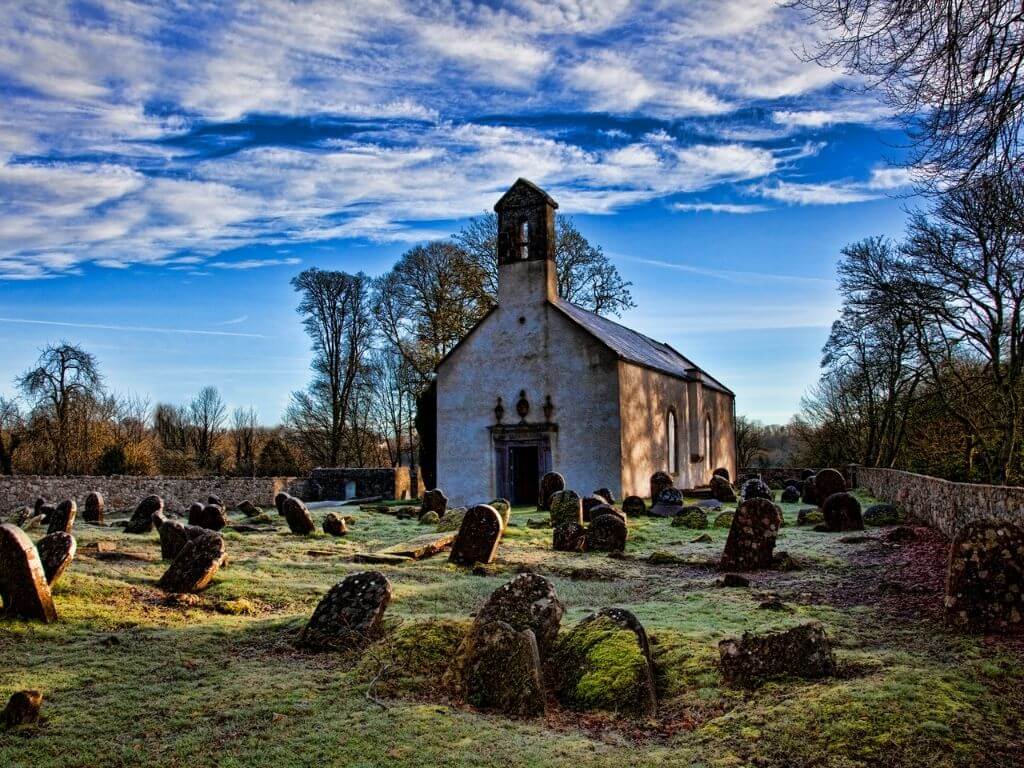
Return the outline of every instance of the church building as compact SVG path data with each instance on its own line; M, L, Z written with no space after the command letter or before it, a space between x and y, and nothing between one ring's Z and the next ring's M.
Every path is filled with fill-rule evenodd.
M735 478L734 393L673 348L564 300L557 295L555 257L555 214L558 205L544 190L521 178L495 204L498 220L498 299L497 304L437 366L436 393L437 484L454 504L467 505L503 496L516 504L536 504L541 476L552 469L563 474L567 486L585 495L607 486L620 499L629 495L648 496L650 475L665 470L679 489L706 484L715 468L726 467Z

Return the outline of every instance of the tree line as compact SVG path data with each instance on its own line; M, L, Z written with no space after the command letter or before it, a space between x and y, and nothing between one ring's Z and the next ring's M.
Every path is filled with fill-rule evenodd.
M65 342L45 346L35 364L16 379L18 398L0 398L0 471L4 474L169 474L301 475L314 466L401 466L417 464L417 400L431 384L434 367L494 305L497 297L497 218L490 213L474 218L451 238L415 246L402 255L389 272L377 277L311 267L290 280L298 299L297 311L312 346L311 378L306 388L293 393L279 426L261 426L252 407L230 409L214 386L203 387L187 404L151 403L147 398L108 391L96 357L79 346ZM617 314L634 306L629 287L599 246L591 245L569 218L559 218L556 231L556 261L559 295L599 314Z

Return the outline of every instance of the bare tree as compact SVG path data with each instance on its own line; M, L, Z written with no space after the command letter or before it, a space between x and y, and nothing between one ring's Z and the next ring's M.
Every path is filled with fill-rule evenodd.
M188 409L190 425L190 443L196 457L196 462L199 467L205 469L213 469L216 443L221 434L226 416L228 410L215 386L206 386L190 402Z
M102 380L95 357L80 347L64 342L54 345L49 345L42 350L36 366L20 376L17 382L26 397L32 401L34 410L40 414L45 414L44 421L53 452L53 471L57 474L65 474L68 469L68 461L72 407L75 399L96 398L102 391Z
M759 423L742 415L735 418L735 440L737 456L737 465L740 469L753 466L756 459L764 451L763 426Z
M234 448L235 474L254 475L256 470L256 447L258 428L258 421L255 409L238 407L233 411L232 418L231 438Z
M1024 11L1019 3L1002 0L792 0L791 5L804 9L812 19L827 29L830 38L811 56L827 66L840 66L865 78L867 89L880 88L887 102L901 115L916 148L911 159L926 176L942 185L969 183L981 175L999 176L1021 170L1022 123L1024 119Z
M15 400L0 396L0 473L7 475L14 475L14 455L25 437L25 421Z

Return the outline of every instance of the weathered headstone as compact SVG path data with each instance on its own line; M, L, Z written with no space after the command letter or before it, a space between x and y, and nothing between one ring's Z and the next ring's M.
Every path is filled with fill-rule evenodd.
M583 521L582 501L577 493L571 490L562 490L554 493L549 500L551 526L554 528L569 522L582 525Z
M541 678L541 663L536 639L533 632L528 629L519 631L501 620L475 624L461 650L462 655L461 664L465 701L482 710L499 712L508 715L527 717L543 714L545 707L545 694Z
M673 487L667 487L662 490L649 511L649 515L657 517L674 517L681 509L683 505L683 496L682 491Z
M615 495L609 487L603 487L593 491L592 495L606 500L609 505L614 505L616 500Z
M0 524L0 590L5 616L40 620L48 624L56 620L56 614L43 566L32 542L22 529L9 524Z
M713 470L712 476L719 476L725 479L727 483L731 481L731 477L730 473L728 469L724 467L718 467Z
M38 513L32 520L37 520L42 524L49 524L50 521L57 512L56 506L48 503L45 503L38 507Z
M760 635L744 634L741 639L730 638L719 642L720 664L723 675L730 684L742 686L752 686L768 678L783 676L816 679L833 675L837 669L829 640L820 623L812 622L783 631L770 632Z
M298 644L316 650L342 650L361 647L375 638L380 632L384 614L392 598L392 588L387 578L378 571L366 571L352 574L333 586L319 603L312 616L300 635Z
M802 508L798 511L797 522L798 526L819 524L824 522L824 518L818 506Z
M449 561L456 564L471 566L477 563L491 563L496 555L503 528L501 516L492 506L480 504L468 510L459 529L458 534L452 546Z
M545 659L559 632L561 619L564 614L564 606L558 597L554 585L545 577L532 573L525 573L517 576L492 592L488 599L475 616L476 623L503 621L518 630L530 629L536 637L540 654Z
M947 620L954 625L974 632L1004 632L1024 629L1024 528L1004 520L984 519L970 522L957 533L950 548L946 581L945 604Z
M715 499L722 502L735 502L737 499L736 494L728 478L718 474L713 474L709 484L712 496Z
M63 531L57 531L41 538L37 545L37 550L48 584L52 587L70 566L76 554L77 546L75 538L70 534Z
M538 497L538 509L544 511L550 511L550 501L553 494L565 490L565 481L563 476L557 472L548 472L541 478Z
M586 496L581 501L583 517L583 521L587 523L591 521L593 517L592 511L598 507L607 507L611 503L606 499L599 496Z
M755 498L767 499L772 502L773 498L773 493L767 484L759 478L753 478L748 480L743 484L741 494L744 500Z
M41 692L37 690L23 690L15 693L11 696L5 708L0 714L0 718L8 728L35 723L39 720L40 712L43 699Z
M300 535L310 535L315 529L315 524L308 510L302 501L289 495L285 500L282 506L284 515L292 533Z
M552 548L556 551L582 551L585 541L585 536L586 532L583 526L575 522L569 522L556 526L552 531Z
M864 530L861 508L859 501L851 494L844 492L837 492L828 497L823 503L821 508L825 524L830 531L851 531Z
M173 561L189 541L208 533L207 529L193 525L186 525L176 520L165 520L158 528L161 547L161 556L163 560Z
M95 523L102 523L104 519L105 505L103 496L97 491L92 491L86 497L83 518L86 522Z
M324 533L328 535L338 537L346 535L348 531L344 518L340 515L334 512L330 512L325 517L322 525Z
M632 495L625 498L622 503L622 509L625 514L630 517L637 517L645 515L647 511L646 505L643 499L638 496Z
M602 514L594 519L586 531L585 546L585 551L620 552L624 551L628 535L627 525L621 516L613 514Z
M236 509L248 517L258 516L261 512L260 508L255 505L251 500L244 500L236 506Z
M448 510L445 515L440 521L437 528L438 532L458 531L461 525L467 511L466 507L455 507Z
M43 514L43 507L48 506L49 502L43 497L38 497L35 501L33 506L33 510L34 516L38 516Z
M503 527L507 527L511 518L511 505L509 501L503 498L495 498L488 504L497 510L502 519Z
M650 497L653 504L657 503L662 491L673 486L673 480L666 472L660 471L653 474L650 479Z
M61 531L70 534L73 527L75 518L77 513L77 503L72 499L66 499L59 504L55 512L51 515L47 533L50 534Z
M220 507L225 508L225 504L220 497L214 494L209 494L207 501L207 505L215 505Z
M280 492L275 495L274 503L279 515L283 515L284 513L283 509L285 500L290 496L284 492Z
M441 490L436 488L423 493L420 515L428 511L435 511L442 519L447 511L448 499Z
M819 503L814 474L803 479L803 486L801 490L801 501L805 504L813 504L817 505Z
M208 586L224 561L225 555L224 539L219 533L208 531L202 535L189 540L174 559L169 567L156 585L160 588L171 593L193 593L200 592Z
M733 518L720 564L721 568L727 570L753 570L771 568L777 534L782 522L778 507L769 500L758 498L753 498L745 501L739 506Z
M152 514L164 511L164 501L159 495L152 495L143 499L136 508L125 529L126 533L140 534L152 532L154 523Z
M790 486L785 487L781 495L781 503L797 503L800 499L800 491L794 486L790 485Z
M821 469L814 477L815 494L820 506L832 495L836 493L845 492L847 488L846 480L841 473L834 469Z
M693 529L704 529L708 527L708 518L705 508L695 505L682 507L680 511L672 520L672 525L676 527L683 527Z
M870 506L864 511L863 518L865 524L875 526L897 525L905 522L906 516L898 505L887 503L878 503Z
M214 531L218 531L228 524L229 520L222 506L209 503L203 506L196 504L191 506L188 522L192 525Z

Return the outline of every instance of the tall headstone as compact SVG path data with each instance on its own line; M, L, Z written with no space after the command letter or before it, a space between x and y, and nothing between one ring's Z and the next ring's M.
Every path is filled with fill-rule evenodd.
M95 523L102 523L104 519L105 505L103 496L97 491L92 491L86 497L83 518L86 522Z
M565 490L565 481L563 476L557 472L547 472L541 479L538 497L538 509L544 511L550 511L550 503L552 495L560 491Z
M225 545L223 537L218 533L207 530L204 534L188 541L175 558L157 584L159 588L171 593L193 593L200 592L208 586L225 560Z
M841 473L834 469L821 469L814 477L815 492L819 505L823 504L833 494L847 491L847 484L845 479Z
M571 490L564 490L553 493L549 500L550 514L550 521L553 528L569 523L575 523L582 526L583 518L582 501L577 493Z
M452 547L449 559L452 563L471 566L476 563L491 563L496 555L503 527L501 515L492 506L480 504L467 511Z
M125 529L127 533L139 534L152 532L154 526L153 515L164 510L164 501L159 495L152 495L143 499L136 508Z
M49 534L60 532L71 533L77 512L77 503L72 499L66 499L59 504L54 514L51 515L47 533Z
M37 550L48 584L52 587L72 563L77 550L77 544L75 538L70 534L63 531L57 531L41 538L37 545Z
M292 533L303 535L310 535L315 529L315 524L308 510L302 501L289 495L282 505L284 515Z
M23 530L10 524L0 524L0 596L5 616L39 620L49 624L57 618L43 566L36 549Z
M744 571L771 568L775 543L782 520L778 507L770 501L760 498L751 498L741 503L733 518L720 564L722 569Z

